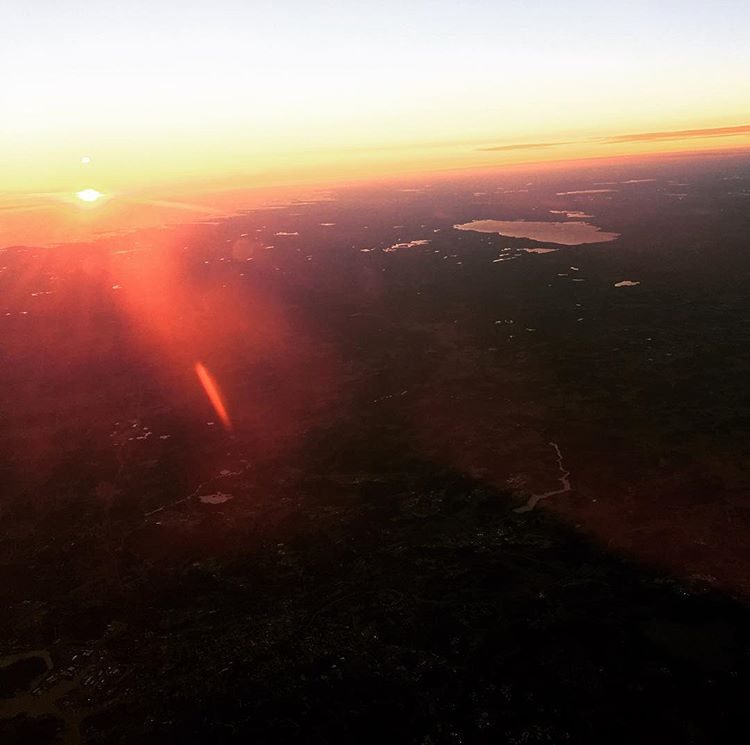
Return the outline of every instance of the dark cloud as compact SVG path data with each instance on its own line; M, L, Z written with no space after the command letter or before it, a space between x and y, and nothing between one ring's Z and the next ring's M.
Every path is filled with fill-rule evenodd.
M509 151L543 149L573 144L591 143L606 144L621 144L643 142L653 142L675 140L750 135L750 124L724 127L636 133L615 135L609 137L584 139L577 141L568 141L533 143L520 143L477 148L479 152L504 152Z
M571 143L563 142L552 142L548 143L524 143L495 146L478 148L479 151L491 152L506 151L549 148Z
M750 125L741 125L725 127L682 130L618 135L598 140L604 144L614 144L636 142L643 142L699 138L718 137L742 135L750 135Z

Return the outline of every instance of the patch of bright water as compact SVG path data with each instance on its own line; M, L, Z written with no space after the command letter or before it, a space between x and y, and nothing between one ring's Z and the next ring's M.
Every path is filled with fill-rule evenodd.
M220 492L217 492L213 494L203 495L199 496L199 500L201 503L214 505L221 504L225 503L233 499L232 495Z
M590 243L599 243L612 241L619 237L618 233L602 231L599 227L586 222L552 222L516 220L507 221L487 219L488 220L476 220L462 224L454 225L454 229L487 233L494 233L513 238L522 238L565 245L578 245Z

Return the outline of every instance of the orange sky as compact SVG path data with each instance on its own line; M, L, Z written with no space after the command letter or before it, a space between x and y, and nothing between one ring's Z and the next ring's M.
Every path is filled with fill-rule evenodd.
M0 93L0 211L34 211L51 202L69 213L81 189L96 189L112 200L159 199L202 189L328 182L433 170L658 152L750 147L750 60L745 49L750 6L734 0L718 0L710 6L697 0L634 1L616 6L585 0L562 4L547 0L491 2L487 0L370 3L334 0L318 3L217 0L211 4L194 0L131 3L40 0L6 7L0 15L5 34L0 59L6 74Z

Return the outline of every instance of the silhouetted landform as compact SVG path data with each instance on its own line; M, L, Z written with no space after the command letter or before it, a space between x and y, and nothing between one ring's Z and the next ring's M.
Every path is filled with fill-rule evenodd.
M340 189L326 202L292 204L205 223L103 238L97 243L3 250L0 275L3 415L0 421L0 741L4 743L257 743L330 745L334 743L745 743L750 733L746 712L750 680L750 524L748 259L750 158L695 159L532 175L476 174ZM562 211L582 211L615 242L573 246L453 229L474 219L556 221ZM213 380L229 414L226 429L208 397ZM617 192L591 191L615 180Z

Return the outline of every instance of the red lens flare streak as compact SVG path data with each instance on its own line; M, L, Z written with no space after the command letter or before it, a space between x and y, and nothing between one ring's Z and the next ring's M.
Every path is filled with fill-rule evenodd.
M231 419L227 410L224 398L220 388L214 377L201 362L196 362L194 368L197 376L211 404L226 430L230 431L232 427Z

